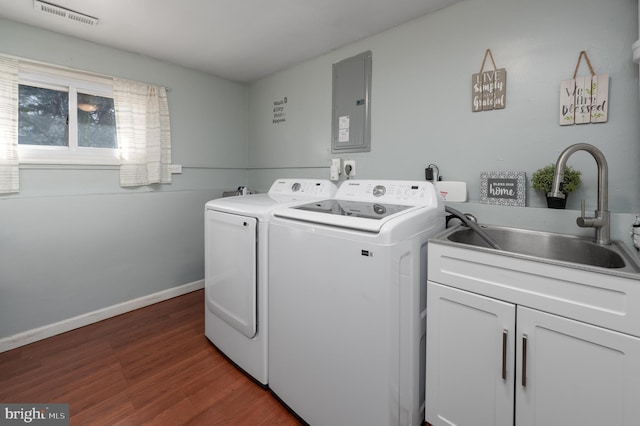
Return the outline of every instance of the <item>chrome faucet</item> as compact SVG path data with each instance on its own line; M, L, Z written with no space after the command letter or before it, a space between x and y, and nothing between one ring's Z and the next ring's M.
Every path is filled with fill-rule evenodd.
M581 204L581 216L576 219L576 222L579 227L591 227L595 228L595 242L602 245L607 245L611 243L610 236L610 213L608 210L608 165L603 153L599 149L592 145L584 143L579 143L567 147L560 155L556 163L555 171L551 191L546 196L565 199L565 195L561 189L561 185L564 180L564 169L567 161L571 155L577 151L583 150L591 154L597 163L598 173L598 178L597 209L595 212L595 217L586 217L584 199Z

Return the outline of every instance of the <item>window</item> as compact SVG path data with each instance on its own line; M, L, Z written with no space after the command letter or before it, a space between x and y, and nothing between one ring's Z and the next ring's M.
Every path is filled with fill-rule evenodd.
M52 164L118 164L118 159L115 114L111 79L97 77L79 72L52 68L42 65L21 65L19 76L19 99L18 134L20 163Z
M19 136L18 143L24 145L57 146L68 146L68 93L60 91L23 85L19 85Z

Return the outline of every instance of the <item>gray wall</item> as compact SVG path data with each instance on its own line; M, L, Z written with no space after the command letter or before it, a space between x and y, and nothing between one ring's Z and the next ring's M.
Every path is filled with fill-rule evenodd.
M206 201L221 196L222 191L247 183L248 88L242 85L174 65L0 19L0 53L167 86L171 118L173 163L183 164L183 173L174 175L172 184L129 189L119 188L119 173L116 167L42 166L23 165L20 169L21 188L18 194L0 195L0 338L59 321L132 299L203 279L203 209Z
M371 152L341 156L357 160L357 178L424 179L424 168L430 163L437 164L445 180L467 181L470 201L460 209L480 213L482 222L525 226L576 233L593 234L593 230L580 231L575 225L576 212L568 213L547 210L543 194L528 189L527 208L489 207L480 204L480 172L492 170L524 171L529 179L534 170L555 161L565 147L578 142L586 142L598 146L606 155L610 168L610 210L621 215L614 218L614 225L625 229L615 235L626 239L633 212L640 212L640 152L638 121L638 66L632 62L631 44L638 39L638 6L636 0L466 0L376 36L366 39L258 81L250 86L249 173L250 186L264 190L279 175L329 177L331 126L331 65L336 62L370 49L373 55ZM609 119L608 123L561 127L558 123L559 85L562 80L571 78L580 50L586 50L597 74L610 74ZM498 67L507 69L507 108L499 111L471 113L471 75L479 71L486 48L491 48ZM587 153L576 153L568 163L583 170L583 187L569 197L568 209L580 209L580 199L586 199L588 210L595 210L596 191L595 162ZM287 96L286 123L273 124L272 102ZM578 75L588 75L588 69L583 62Z
M152 59L63 36L0 19L0 52L110 75L161 84L169 87L174 162L185 166L171 185L126 189L119 188L117 168L21 166L21 193L0 196L0 338L203 278L203 204L209 199L220 196L222 191L247 182L253 190L266 191L276 177L329 177L331 108L331 64L369 49L373 51L372 152L342 157L357 159L358 178L423 179L425 165L436 162L446 180L460 180L468 182L470 202L456 207L478 214L480 221L584 234L573 224L577 211L551 211L545 208L543 196L530 190L526 208L485 206L479 203L479 175L485 170L516 170L528 173L555 160L562 148L577 142L593 143L602 149L610 164L610 198L614 219L614 237L625 238L633 213L640 212L638 124L638 67L631 60L631 45L638 37L638 10L636 0L539 0L465 0L450 7L255 82L248 87ZM563 127L558 126L559 81L571 77L580 50L587 50L597 73L610 73L610 119L606 124ZM507 109L500 111L470 113L470 79L479 69L486 48L492 48L498 66L507 68ZM595 208L595 165L589 156L579 152L569 162L584 171L584 187L570 197L569 209L579 209L579 199L586 198L588 209ZM273 124L273 102L287 96L286 123Z

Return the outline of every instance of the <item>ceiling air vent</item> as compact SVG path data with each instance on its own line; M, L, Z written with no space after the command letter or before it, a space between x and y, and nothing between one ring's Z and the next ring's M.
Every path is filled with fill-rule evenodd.
M34 0L34 9L42 12L54 15L71 20L77 22L93 26L97 25L98 19L63 7L49 3L44 2L39 0Z

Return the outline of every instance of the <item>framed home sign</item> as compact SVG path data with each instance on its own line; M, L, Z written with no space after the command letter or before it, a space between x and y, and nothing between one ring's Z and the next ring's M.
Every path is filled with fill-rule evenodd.
M526 202L526 176L525 172L504 171L489 171L481 173L481 202L485 204L489 204L524 207Z

